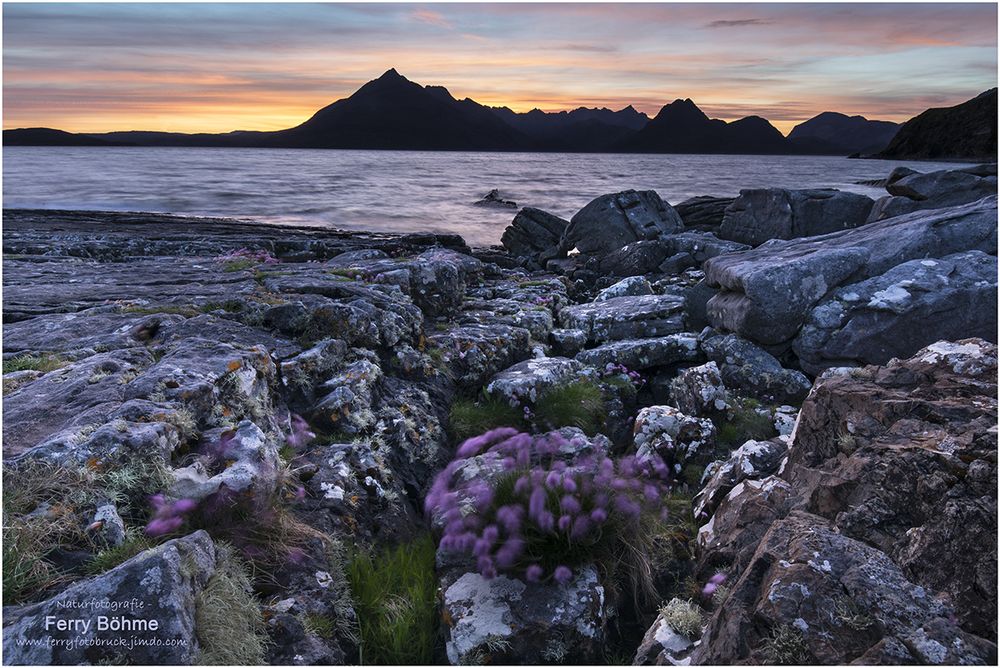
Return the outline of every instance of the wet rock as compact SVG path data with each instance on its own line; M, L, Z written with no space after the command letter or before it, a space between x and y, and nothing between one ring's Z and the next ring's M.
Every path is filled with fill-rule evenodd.
M512 255L531 258L542 264L556 255L558 244L569 222L539 209L527 207L520 210L511 223L504 231L500 242Z
M894 357L905 357L941 338L955 339L975 335L990 340L996 339L997 258L978 251L971 251L935 259L913 260L894 267L882 275L838 289L812 310L792 347L806 372L817 374L828 367L864 364L882 364Z
M516 202L508 200L504 200L500 194L499 189L492 189L484 196L479 200L473 203L474 206L497 208L517 208Z
M740 195L727 209L718 233L721 238L757 246L771 239L787 239L815 236L856 227L865 223L874 203L866 196L831 189L795 190L772 188L740 190Z
M783 458L787 451L787 445L776 439L767 441L749 440L730 454L728 459L719 463L714 469L708 481L693 499L692 510L695 518L707 518L712 516L719 504L737 485L745 480L759 480L777 472Z
M575 248L585 255L604 255L636 241L656 239L682 230L684 225L675 210L653 191L627 191L602 196L595 199L573 216L560 241L559 252L562 257Z
M627 278L623 279L604 289L594 298L594 301L604 301L617 297L650 295L654 293L648 280L642 276L632 276Z
M98 577L77 582L53 598L21 608L5 608L4 645L5 664L37 665L121 663L126 660L140 664L169 664L190 665L198 663L199 642L196 630L196 597L205 587L216 568L216 550L207 533L200 531L146 551ZM133 625L127 630L100 629L99 624L102 619L122 619ZM122 638L135 640L134 646L124 647L113 643ZM73 625L61 629L54 625L58 619ZM48 643L47 639L62 640L64 644ZM27 639L37 641L30 645L20 642Z
M707 196L696 196L683 201L674 207L687 229L715 232L722 223L726 208L734 202L736 198L730 198Z
M708 285L722 290L708 301L708 316L713 325L766 345L788 345L798 332L809 312L836 287L880 275L897 265L912 259L933 259L968 250L979 250L991 254L996 252L996 198L987 198L972 204L905 215L818 237L771 243L742 253L719 256L707 260L704 266Z
M683 370L671 383L670 394L673 403L684 413L695 416L721 415L729 406L729 397L715 361Z
M582 365L575 360L557 357L544 357L520 362L493 377L485 389L486 394L503 400L512 406L520 406L534 403L542 393L551 388L566 384L579 375Z
M767 403L799 403L804 399L812 385L808 378L799 371L783 368L778 360L766 351L735 335L712 336L701 343L707 357L717 364L726 387Z
M594 663L603 647L605 618L605 592L593 567L580 570L567 585L527 583L502 575L488 581L477 573L466 573L447 586L443 595L444 614L450 621L446 646L449 662L453 665L492 663L500 664L553 663Z
M697 361L702 358L696 335L689 333L678 333L654 338L630 339L609 342L594 348L582 351L576 355L576 359L584 364L602 369L609 365L620 364L632 370L641 370L672 365L676 363Z
M648 406L640 410L634 425L634 443L636 447L636 456L641 458L656 454L663 458L665 462L674 464L679 472L680 467L687 463L705 464L711 461L715 454L715 425L709 420L689 416L670 406Z
M684 331L683 300L675 296L645 295L632 297L617 297L601 301L566 307L560 311L559 317L562 327L580 329L587 333L588 341L593 343L618 340L662 336Z

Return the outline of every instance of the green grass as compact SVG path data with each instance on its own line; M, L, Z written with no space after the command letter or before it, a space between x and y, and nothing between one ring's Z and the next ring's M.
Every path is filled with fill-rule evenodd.
M2 367L3 374L28 370L34 370L46 373L61 368L68 363L58 356L52 355L31 355L27 354L3 360Z
M604 405L604 398L601 389L593 383L586 381L580 381L553 388L542 394L536 403L534 411L537 423L543 427L554 428L569 426L577 426L589 435L595 434L604 424L606 415Z
M505 426L523 429L525 425L522 410L512 407L505 401L487 397L483 397L478 401L463 399L457 400L453 403L450 414L450 421L451 429L457 441L462 441L495 428Z
M255 267L258 263L256 260L248 258L242 258L244 259L239 259L227 261L223 266L223 271L231 273L241 271Z
M403 544L374 557L359 553L349 564L347 572L360 628L361 649L360 662L364 665L384 664L403 665L429 664L433 662L438 620L436 594L437 584L435 574L435 545L428 534L408 544Z
M737 448L748 440L764 440L774 437L776 433L772 420L768 415L762 415L755 410L760 404L750 399L736 401L724 421L717 424L716 440L720 445L730 448Z
M204 665L261 665L266 663L266 650L269 641L263 616L257 601L254 596L250 577L246 567L235 556L232 549L224 543L216 543L217 558L215 571L202 591L197 594L195 604L196 630L200 647L200 653L197 663Z
M336 634L337 628L336 624L331 617L318 613L305 613L302 618L303 625L306 630L321 638L328 640L334 639Z
M155 545L138 530L129 530L123 543L119 546L106 548L97 553L86 565L84 570L91 575L97 575L112 569Z

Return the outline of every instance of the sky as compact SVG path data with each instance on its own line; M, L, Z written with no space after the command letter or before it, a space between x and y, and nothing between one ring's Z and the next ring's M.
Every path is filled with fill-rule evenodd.
M271 130L291 127L390 68L419 83L446 86L454 96L525 112L533 108L554 111L584 106L634 107L651 115L675 98L690 98L712 117L730 120L753 114L763 116L784 132L821 111L831 110L902 122L931 106L952 106L997 85L997 4L237 4L85 4L3 3L3 128L49 126L79 133L132 129L171 131Z

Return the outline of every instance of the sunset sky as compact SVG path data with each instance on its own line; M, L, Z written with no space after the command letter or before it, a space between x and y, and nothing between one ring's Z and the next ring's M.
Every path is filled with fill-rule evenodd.
M690 97L711 116L730 120L752 114L763 115L783 131L825 109L900 122L931 106L950 106L997 85L997 8L996 4L535 4L3 4L3 127L46 126L81 132L131 129L216 132L238 129L280 129L300 123L320 107L345 96L391 67L418 83L444 85L456 96L522 111L570 109L581 105L620 108L630 103L651 115L673 98Z

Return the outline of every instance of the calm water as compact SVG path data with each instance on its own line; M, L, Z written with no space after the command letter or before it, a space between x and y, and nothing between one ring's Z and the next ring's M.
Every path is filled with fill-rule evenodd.
M476 207L470 205L494 187L521 206L538 207L567 218L597 195L630 188L653 189L672 204L695 195L736 195L741 188L774 186L794 188L833 187L879 196L885 192L853 183L859 180L883 178L898 164L908 164L921 171L956 166L932 163L855 160L834 157L784 156L624 155L180 148L9 147L3 150L3 207L144 211L251 218L261 221L384 231L443 231L460 233L473 245L495 244L514 212Z

